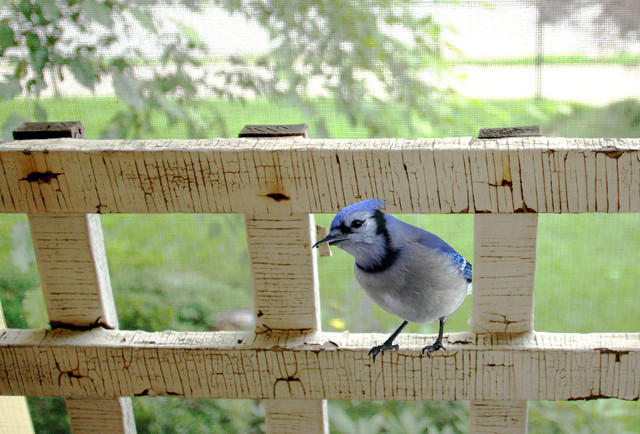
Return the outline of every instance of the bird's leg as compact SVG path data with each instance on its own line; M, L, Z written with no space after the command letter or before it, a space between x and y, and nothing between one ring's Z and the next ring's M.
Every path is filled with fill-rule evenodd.
M375 364L375 359L379 352L385 353L383 351L390 350L397 350L400 348L396 343L394 346L393 342L403 329L408 323L408 321L404 321L393 334L381 345L373 347L368 353L373 357L373 361Z
M426 351L429 358L430 354L440 349L446 350L442 344L443 333L444 325L446 321L447 317L446 316L439 318L439 333L437 338L432 345L425 346L422 350L422 355Z

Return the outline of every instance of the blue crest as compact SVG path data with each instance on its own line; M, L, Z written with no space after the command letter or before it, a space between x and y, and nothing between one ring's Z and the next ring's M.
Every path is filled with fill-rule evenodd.
M368 210L373 211L381 208L385 206L387 202L383 200L374 199L370 199L357 202L346 207L339 211L334 218L331 225L332 228L339 225L342 221L343 217L353 211Z

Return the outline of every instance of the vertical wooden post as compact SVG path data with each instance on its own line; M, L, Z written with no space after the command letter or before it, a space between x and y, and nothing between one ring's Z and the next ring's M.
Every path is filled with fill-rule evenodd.
M533 331L533 314L538 214L509 214L505 215L477 214L474 220L474 272L473 287L472 328L475 333L515 334ZM527 401L504 402L500 401L478 401L471 402L470 432L481 433L522 433L527 431Z
M99 214L75 214L57 215L33 214L28 216L35 253L50 324L53 328L64 327L79 329L88 329L101 326L114 329L119 326L112 294ZM127 397L96 399L65 399L73 432L136 433L131 399ZM62 122L58 123L26 123L14 132L14 139L43 139L64 137L84 138L84 130L80 122ZM46 167L42 161L34 158L31 174L59 172L56 168ZM52 183L58 182L65 173L59 173L56 179L48 179ZM35 182L40 182L38 176L32 176Z
M313 215L300 213L291 215L245 215L254 295L254 307L256 315L256 333L262 333L277 330L306 330L311 331L320 329L320 308L316 253L311 247L314 241L315 227ZM328 433L326 400L264 399L266 432L275 433ZM239 133L240 137L307 137L307 125L274 125L268 126L247 126Z
M33 433L34 431L26 399L24 396L0 396L0 434L20 434ZM0 302L0 329L6 328L2 307Z

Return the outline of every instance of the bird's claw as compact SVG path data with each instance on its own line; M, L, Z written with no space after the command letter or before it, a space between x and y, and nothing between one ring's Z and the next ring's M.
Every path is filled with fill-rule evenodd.
M388 344L386 342L381 345L371 348L371 349L368 354L373 357L373 363L375 363L375 358L381 351L384 355L384 351L391 350L398 350L400 346L396 344L392 345Z
M426 350L427 355L430 359L431 352L432 353L439 350L440 349L446 350L446 349L442 344L440 340L436 340L433 345L429 345L424 347L422 350L422 354L424 354Z

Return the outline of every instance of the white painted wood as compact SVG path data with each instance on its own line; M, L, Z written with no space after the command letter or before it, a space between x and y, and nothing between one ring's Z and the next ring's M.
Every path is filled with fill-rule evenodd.
M486 214L477 214L474 218L473 302L471 324L475 333L523 333L533 331L534 284L535 280L536 250L538 214L523 213L498 215Z
M130 398L66 398L65 402L68 414L69 414L73 433L102 433L106 434L117 433L135 433L135 423L133 411Z
M256 312L256 329L258 333L270 330L318 330L320 325L318 281L315 249L310 248L314 242L315 226L312 215L305 214L285 215L268 214L263 216L246 216L245 220L254 293L254 308Z
M266 333L276 330L303 330L316 331L320 329L320 306L316 254L312 246L316 229L313 215L305 214L283 215L267 214L262 216L254 215L245 216L250 264L253 284L254 304L256 315L256 333ZM265 401L265 421L268 433L295 433L303 431L323 433L328 431L326 402L322 400L303 401L292 399L283 400L271 399ZM283 363L289 363L289 356L283 353ZM284 372L284 378L288 378L296 373Z
M28 218L48 316L52 327L81 328L103 327L114 329L118 327L118 321L112 293L99 214L69 214L57 215L31 214ZM65 399L73 433L99 432L112 433L136 433L131 398L96 398L94 399Z
M402 334L398 337L399 351L389 351L372 363L368 353L371 347L385 338L383 334L312 333L190 332L159 332L123 331L98 328L87 332L4 329L0 334L0 395L111 397L141 395L156 396L165 395L195 398L412 400L557 400L613 397L628 400L640 399L640 334L574 334L530 333L517 336L467 333L450 333L442 341L446 349L427 358L421 354L422 347L433 341L434 336Z
M477 333L510 334L533 332L534 298L538 214L524 213L520 214L477 214L474 218L474 265L472 318L471 323L473 331ZM518 433L527 432L527 402L523 400L504 401L480 401L476 400L471 402L470 413L470 432L475 433L491 432ZM533 190L519 198L524 208L528 197L533 197ZM494 379L490 376L483 379L489 388Z
M0 434L26 434L34 432L27 402L25 396L0 396ZM1 302L0 304L0 330L5 329L6 325L4 318Z
M118 328L118 321L113 300L100 220L100 216L95 214L57 215L41 215L33 214L29 216L32 239L49 319L53 326L66 325L85 328L99 326L110 328Z
M329 428L327 408L326 400L302 400L282 399L278 400L272 399L270 400L264 400L265 413L269 416L265 418L266 429L268 433L297 434L301 433L316 434L329 434Z
M501 434L515 434L527 432L527 401L473 401L470 416L470 432L476 433Z
M374 197L389 200L388 211L398 213L522 212L640 212L640 162L640 139L576 139L529 137L492 140L462 138L436 139L296 140L266 139L238 139L130 141L91 141L71 139L8 142L0 144L0 212L51 213L101 213L234 212L254 214L334 213L346 205L362 199Z

